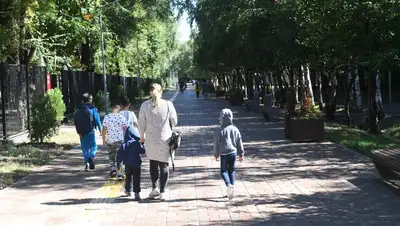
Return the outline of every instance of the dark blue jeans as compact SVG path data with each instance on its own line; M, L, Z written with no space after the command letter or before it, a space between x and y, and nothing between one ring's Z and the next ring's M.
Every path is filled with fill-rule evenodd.
M226 186L233 185L234 185L235 179L235 172L236 162L237 154L236 153L237 152L226 155L222 155L220 156L221 170L221 175L226 185Z

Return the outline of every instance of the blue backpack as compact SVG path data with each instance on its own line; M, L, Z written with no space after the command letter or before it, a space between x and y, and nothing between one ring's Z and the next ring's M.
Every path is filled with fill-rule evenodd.
M94 112L93 112L95 109L92 110L87 107L83 106L79 108L75 114L75 124L76 130L78 134L83 136L93 131L95 128L96 127L94 119Z

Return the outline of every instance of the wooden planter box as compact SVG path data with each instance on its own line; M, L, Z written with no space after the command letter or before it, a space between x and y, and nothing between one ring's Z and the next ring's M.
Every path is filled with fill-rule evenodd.
M231 104L232 105L242 105L244 104L244 100L242 95L236 94L229 96L229 100Z
M242 95L237 93L229 92L231 93L225 93L224 95L226 100L228 100L231 104L232 105L242 105L244 104L244 100Z
M285 136L290 139L294 142L306 142L315 141L319 142L325 140L324 127L324 119L291 119L286 116L284 120L285 132Z
M215 93L216 93L216 97L224 97L225 93L223 90L216 90Z

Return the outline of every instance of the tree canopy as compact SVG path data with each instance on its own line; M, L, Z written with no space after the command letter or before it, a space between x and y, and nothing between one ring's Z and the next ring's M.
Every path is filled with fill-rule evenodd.
M165 74L179 54L179 44L176 39L177 25L177 17L182 11L186 1L172 0L121 0L116 2L112 1L92 0L6 0L0 3L0 56L1 60L15 64L46 64L49 70L54 72L66 67L83 70L93 71L101 73L101 55L100 14L102 18L105 41L105 53L107 74L120 75L137 75L140 71L144 77L158 77ZM174 11L178 11L178 15L174 15Z

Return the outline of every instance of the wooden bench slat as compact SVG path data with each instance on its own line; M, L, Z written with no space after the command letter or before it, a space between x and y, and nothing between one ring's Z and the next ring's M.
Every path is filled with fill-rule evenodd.
M382 155L387 156L393 158L400 158L400 154L398 153L383 152L378 152L380 153L375 153L372 155Z
M376 155L371 158L374 160L378 160L382 163L389 162L393 162L400 166L400 159L398 158L393 158L389 156L381 155Z
M378 157L374 158L373 161L375 161L381 164L386 166L386 167L395 171L400 172L400 165L398 161L395 161L384 158Z

